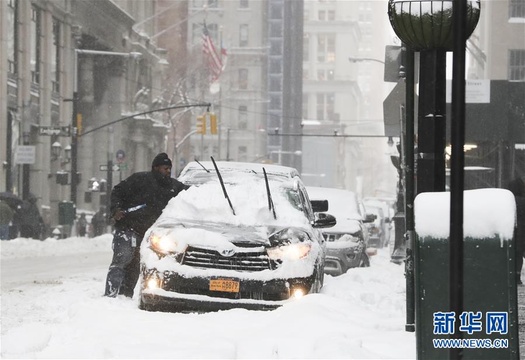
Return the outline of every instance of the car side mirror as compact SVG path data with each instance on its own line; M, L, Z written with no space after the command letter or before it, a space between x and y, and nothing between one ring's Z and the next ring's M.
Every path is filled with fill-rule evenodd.
M326 228L333 227L337 223L336 219L333 215L324 213L320 213L316 214L316 219L313 224L312 226L315 228Z
M311 200L311 201L313 212L319 213L328 211L328 200Z
M377 215L371 214L366 214L365 220L364 221L365 223L369 223L373 222L377 219Z

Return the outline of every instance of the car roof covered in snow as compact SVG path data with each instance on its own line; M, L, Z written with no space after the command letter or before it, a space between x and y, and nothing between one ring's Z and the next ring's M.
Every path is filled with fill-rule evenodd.
M333 215L335 215L338 220L338 222L344 218L359 220L363 220L363 214L361 214L357 197L354 192L342 189L309 186L305 186L310 200L328 200L329 206L328 212Z

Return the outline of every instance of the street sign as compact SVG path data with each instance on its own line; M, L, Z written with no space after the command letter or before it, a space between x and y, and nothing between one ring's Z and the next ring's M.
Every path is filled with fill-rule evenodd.
M35 164L36 148L34 145L20 145L16 147L14 155L14 163L17 164Z
M465 103L483 103L487 104L490 103L491 81L489 80L478 79L476 80L466 80L465 87ZM446 86L446 102L451 104L452 100L452 81L447 79Z
M99 170L102 171L108 171L108 167L107 164L103 164L105 165L99 165ZM112 171L118 171L120 170L120 166L118 164L114 164L112 168Z
M51 135L68 137L71 136L70 127L71 126L40 126L38 127L39 131L39 135L46 135L51 136Z

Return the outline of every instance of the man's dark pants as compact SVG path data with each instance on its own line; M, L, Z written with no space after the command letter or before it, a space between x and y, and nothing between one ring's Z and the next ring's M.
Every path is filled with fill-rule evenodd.
M105 291L105 296L115 297L120 294L124 295L128 297L133 297L134 288L139 278L140 272L140 244L142 237L136 233L130 230L116 230L113 240L113 258L107 276Z

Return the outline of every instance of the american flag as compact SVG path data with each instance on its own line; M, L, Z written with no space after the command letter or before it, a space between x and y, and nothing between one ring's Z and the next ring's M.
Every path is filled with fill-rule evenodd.
M221 46L221 50L219 54L216 49L212 39L207 28L206 24L204 23L202 38L203 51L205 58L211 77L212 82L215 82L220 76L225 67L227 54L226 50Z

